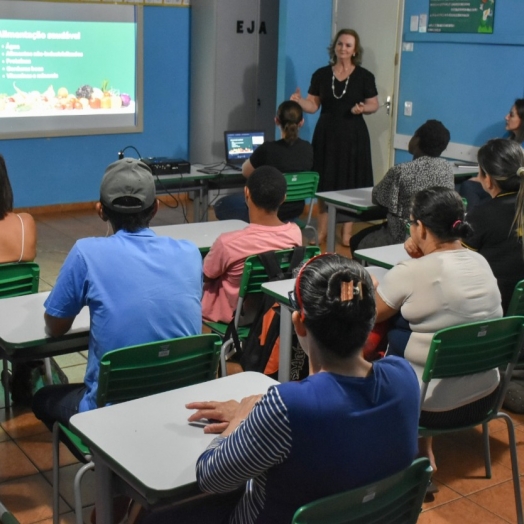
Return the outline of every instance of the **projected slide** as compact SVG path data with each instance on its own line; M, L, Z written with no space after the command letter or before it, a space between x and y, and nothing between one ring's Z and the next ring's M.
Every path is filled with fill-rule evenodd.
M0 0L0 139L45 136L59 136L135 132L142 130L142 9L136 6L59 2Z
M135 83L135 45L128 45L134 42L135 25L130 23L111 23L111 31L104 31L104 22L64 22L24 20L3 20L0 32L1 72L0 85L0 117L17 117L57 115L75 111L82 111L86 114L97 112L125 112L134 113Z

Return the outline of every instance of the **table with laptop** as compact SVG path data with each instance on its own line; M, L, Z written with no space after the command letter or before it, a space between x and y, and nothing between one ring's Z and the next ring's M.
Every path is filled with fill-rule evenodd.
M209 190L219 191L245 187L245 178L242 174L242 165L251 155L256 148L264 142L265 134L263 130L255 131L224 131L224 160L220 162L211 164L204 164L196 163L191 165L189 173L154 175L157 190L157 194L166 194L194 191L196 195L193 201L194 222L207 221L207 211L209 204Z
M199 457L216 435L205 434L201 423L188 423L187 419L192 412L184 408L187 402L212 400L223 401L234 399L238 401L247 396L265 393L269 387L277 382L261 373L245 372L207 382L74 415L69 423L93 452L96 485L95 498L97 524L112 524L112 503L115 477L126 484L135 500L152 505L178 501L197 496L203 496L196 484L195 465Z

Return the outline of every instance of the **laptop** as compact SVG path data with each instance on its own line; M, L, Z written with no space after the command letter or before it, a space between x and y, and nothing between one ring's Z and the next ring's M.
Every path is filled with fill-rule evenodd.
M225 161L227 166L240 171L245 160L249 158L255 149L264 142L264 131L224 131L225 153Z

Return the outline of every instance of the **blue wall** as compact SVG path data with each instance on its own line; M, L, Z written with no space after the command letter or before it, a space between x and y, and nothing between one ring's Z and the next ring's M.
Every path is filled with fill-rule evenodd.
M428 13L429 0L406 0L405 8L403 41L414 43L414 52L402 52L399 100L399 114L396 133L410 135L427 119L438 118L450 129L452 142L477 146L481 146L487 139L504 135L504 119L515 98L521 98L524 94L524 34L522 27L524 16L524 2L520 0L510 0L498 1L495 8L494 33L490 35L466 35L423 33L409 32L410 16ZM413 114L410 118L403 115L404 101L413 101ZM396 156L396 162L408 160L410 155L399 151Z
M329 60L327 49L331 41L332 15L332 0L280 0L280 20L277 101L287 100L296 89L300 87L302 96L306 98L312 73L320 67L327 65ZM319 114L311 115L305 115L305 123L300 134L303 139L310 140Z
M144 129L143 133L70 137L8 140L0 141L0 151L5 157L15 197L15 207L37 206L97 200L100 180L106 166L117 159L117 152L127 145L134 145L143 156L165 156L188 158L189 67L189 50L190 8L177 8L144 7ZM125 155L136 156L132 150L127 150Z

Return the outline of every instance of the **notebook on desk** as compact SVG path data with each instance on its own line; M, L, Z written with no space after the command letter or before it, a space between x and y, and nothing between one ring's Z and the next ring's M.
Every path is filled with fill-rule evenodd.
M236 169L241 170L243 162L249 158L255 149L264 142L264 131L224 131L225 155L225 161L227 166Z

